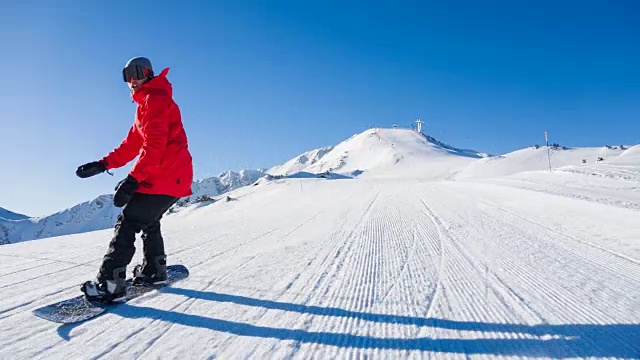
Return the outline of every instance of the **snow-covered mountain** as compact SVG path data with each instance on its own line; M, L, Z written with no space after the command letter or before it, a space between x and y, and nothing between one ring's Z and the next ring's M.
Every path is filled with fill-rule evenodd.
M548 149L544 146L534 146L499 155L492 155L471 149L460 149L442 142L430 136L421 134L411 129L395 129L373 128L354 135L337 145L320 148L302 154L284 163L271 167L266 173L279 177L294 176L299 173L310 174L320 174L328 172L353 177L405 177L410 176L424 179L451 180L477 179L507 176L526 172L548 170L550 164L553 171L591 172L600 167L607 167L610 171L615 165L620 169L623 164L634 166L634 161L639 161L640 145L630 146L575 147L553 146Z
M350 176L368 177L409 176L427 178L442 178L486 155L472 150L461 150L438 141L431 137L422 135L411 129L395 129L373 128L353 136L337 145L314 150L299 156L283 164L270 168L268 173L272 175L291 175L299 172L314 173L318 174L327 172Z
M232 171L228 171L223 173L218 176L196 181L192 185L192 190L193 194L190 199L196 199L202 196L214 197L228 192L238 188L252 184L260 178L266 175L266 169L262 169L250 170L246 169L238 172Z
M14 219L0 217L0 244L13 243L50 237L112 228L121 209L117 208L113 205L113 195L102 195L92 200L85 202L48 216L34 218L30 218L4 210L1 214L6 214ZM183 206L194 202L202 196L214 197L254 182L265 174L265 170L243 170L239 172L228 171L217 176L194 182L193 189L194 195L182 202Z
M102 195L90 201L82 203L54 214L43 217L29 218L17 220L8 220L0 219L0 242L5 243L13 243L28 240L38 239L55 236L79 233L112 227L119 212L112 202L112 195Z
M8 220L20 220L29 218L29 216L13 212L6 209L0 207L0 221L1 219Z

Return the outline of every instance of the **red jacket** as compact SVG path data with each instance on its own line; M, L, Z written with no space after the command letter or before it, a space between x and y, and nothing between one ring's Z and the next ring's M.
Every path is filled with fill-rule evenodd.
M122 143L101 160L106 163L106 169L118 168L123 166L139 155L138 159L130 171L130 175L137 179L140 184L137 191L143 193L168 195L178 197L192 196L191 186L193 179L192 157L189 151L187 137L182 122L179 108L172 98L172 85L165 77L170 69L166 68L157 76L140 87L133 95L133 99L138 105L134 123Z

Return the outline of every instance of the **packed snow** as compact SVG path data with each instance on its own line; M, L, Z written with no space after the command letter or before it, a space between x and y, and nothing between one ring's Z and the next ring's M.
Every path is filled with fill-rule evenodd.
M311 153L271 169L256 182L227 192L232 200L190 204L165 216L163 230L169 264L185 264L192 272L188 279L134 300L90 321L66 326L35 317L31 310L79 294L80 283L94 277L113 231L107 229L0 246L0 358L233 358L420 358L425 357L640 358L640 147L620 149L559 149L551 154L553 170L549 172L546 148L529 148L499 157L485 157L480 153L446 147L408 129L370 129L333 147ZM140 262L142 245L139 238L134 263ZM534 167L521 166L522 160Z

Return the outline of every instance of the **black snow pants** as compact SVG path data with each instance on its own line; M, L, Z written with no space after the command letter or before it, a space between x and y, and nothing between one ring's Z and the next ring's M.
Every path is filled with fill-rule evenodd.
M160 227L160 220L164 213L179 199L171 196L151 194L135 193L118 216L115 226L114 235L109 244L108 251L104 257L97 277L98 281L115 279L114 270L119 269L117 277L125 277L124 270L132 260L136 249L134 245L136 234L142 231L143 251L144 257L149 265L154 264L153 259L158 256L165 255L164 243Z

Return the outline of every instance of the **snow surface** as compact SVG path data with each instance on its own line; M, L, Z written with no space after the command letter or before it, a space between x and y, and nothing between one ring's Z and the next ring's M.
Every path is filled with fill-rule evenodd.
M562 168L519 171L500 164L492 171L470 168L483 161L422 140L421 135L399 129L378 129L379 140L369 131L351 138L352 147L337 146L306 167L291 168L292 173L313 174L331 169L342 178L270 177L227 193L236 201L193 204L164 218L163 231L169 263L184 263L192 273L187 280L135 300L89 322L61 326L33 316L32 309L79 294L79 284L95 275L112 233L110 229L0 246L0 358L22 359L59 358L317 358L523 357L528 358L640 358L640 211L638 146L611 154L604 162L583 164L568 158ZM531 162L547 154L524 148ZM139 238L134 263L140 262L142 245ZM518 152L496 161L508 163ZM358 168L363 176L347 176ZM374 161L360 152L376 155Z

